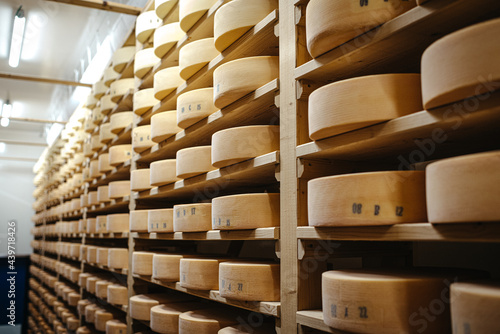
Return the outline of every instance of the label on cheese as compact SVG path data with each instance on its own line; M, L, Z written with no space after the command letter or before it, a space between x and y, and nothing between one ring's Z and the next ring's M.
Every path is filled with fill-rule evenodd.
M210 115L218 110L213 103L213 87L205 88L193 90L182 94L177 98L177 125L181 128L185 129Z
M151 125L145 125L143 126L139 126L134 128L132 132L132 147L135 152L140 153L152 147L154 143L151 139Z
M198 204L193 204L175 205L173 209L174 211L173 225L175 232L202 232L211 230L211 203L196 203Z
M153 34L154 30L162 24L162 20L156 15L155 11L147 11L142 13L137 17L135 30L137 42L144 43L149 39L149 37Z
M174 209L156 209L154 210L148 210L148 232L153 233L153 232L160 233L174 232L173 225L173 221Z
M111 146L109 149L109 162L111 166L116 166L125 162L130 159L131 159L132 155L132 145L128 144L123 144L125 145L119 145Z

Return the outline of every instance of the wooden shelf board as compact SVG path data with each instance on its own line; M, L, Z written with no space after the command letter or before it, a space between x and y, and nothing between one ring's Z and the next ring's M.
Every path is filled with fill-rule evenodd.
M125 93L122 97L117 103L116 105L107 116L110 117L112 114L125 111L133 111L133 97L135 92L134 89L129 89L127 93Z
M130 199L130 195L117 200L115 199L114 199L107 203L101 203L100 205L96 205L92 206L88 209L87 213L93 214L104 213L109 213L121 210L128 208Z
M83 261L85 264L91 267L97 268L113 273L117 273L123 275L128 275L128 269L117 269L109 268L109 267L97 264L93 264L86 261Z
M86 234L86 238L107 239L127 239L129 235L129 233L128 232L116 233L113 232L109 233L94 233Z
M331 328L324 323L322 310L305 310L303 311L298 311L296 315L296 319L298 324L315 329L334 334L348 334L348 332L343 331Z
M112 181L122 180L126 180L130 178L131 158L123 163L117 166L110 171L103 175L98 178L94 179L89 185L89 189L94 189L100 186L107 184Z
M217 230L213 230L205 232L189 232L159 233L141 233L135 232L131 233L133 238L143 239L166 240L275 240L279 239L279 227L270 227L268 228L261 228L250 230L237 230L233 231Z

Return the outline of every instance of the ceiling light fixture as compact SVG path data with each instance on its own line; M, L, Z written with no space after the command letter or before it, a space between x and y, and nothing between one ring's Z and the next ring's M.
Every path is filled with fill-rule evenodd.
M26 23L26 20L24 12L21 5L15 14L12 34L10 50L9 62L9 66L14 68L18 66L20 61L21 54L23 42Z
M0 125L3 127L8 127L10 123L10 119L12 112L12 105L8 99L2 106L0 122Z

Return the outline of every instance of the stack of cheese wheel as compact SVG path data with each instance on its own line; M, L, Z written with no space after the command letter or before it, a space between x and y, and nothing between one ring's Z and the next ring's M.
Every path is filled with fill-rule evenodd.
M107 293L108 297L107 301L111 304L118 305L127 305L128 303L128 292L127 287L122 285L117 284L113 284L108 286L108 290Z
M340 0L336 1L324 0L312 0L307 4L306 15L306 30L307 48L312 57L316 57L386 22L416 6L415 0L405 1L395 1L371 2L363 1L354 3L348 0Z
M176 6L178 0L156 0L155 3L155 10L156 14L160 19L164 19L167 14Z
M162 141L175 135L183 129L177 126L177 110L172 110L154 114L151 118L151 137L152 141L158 143Z
M132 156L132 145L130 144L125 144L123 145L116 145L109 148L109 157L110 161L109 162L111 166L116 166L125 162L131 158Z
M121 73L125 68L128 63L132 60L133 60L136 52L135 50L135 46L127 46L116 50L112 58L112 66L115 71L119 73Z
M106 325L107 321L112 320L114 316L113 313L109 312L105 310L100 310L95 312L95 328L99 331L106 331Z
M111 141L112 141L115 136L116 135L111 132L111 125L108 121L108 123L105 123L100 126L99 138L102 144L107 144Z
M179 268L181 259L187 257L192 257L188 255L176 254L162 254L158 253L153 255L153 278L163 281L170 282L175 282L180 281L180 273Z
M493 152L480 153L446 159L428 165L426 169L426 183L428 218L431 223L459 223L482 222L500 222L500 211L498 207L500 203L500 171L498 167L500 163L500 151L491 151ZM480 165L480 174L477 170Z
M180 260L179 268L180 280L180 285L185 288L196 290L219 290L219 264L226 260L205 258L187 258L185 257Z
M97 195L99 203L105 203L110 202L109 193L109 186L105 185L103 186L99 186L97 189Z
M159 59L154 52L154 48L149 48L143 49L137 52L135 56L134 67L134 75L138 78L142 79L147 73L151 71L154 66L160 61L160 57Z
M141 116L156 105L160 101L154 97L154 88L148 88L137 91L134 95L133 102L134 114Z
M314 91L309 98L309 137L313 140L318 140L392 119L423 110L420 83L420 74L380 74L353 78L326 85Z
M108 251L108 267L114 269L127 269L128 267L128 262L129 256L128 249L126 248L109 248Z
M109 163L109 154L107 153L102 153L104 154L100 154L98 160L98 168L100 173L105 173L110 171L114 169L113 168Z
M108 248L106 247L98 247L97 250L97 264L103 266L107 266L108 262Z
M183 313L190 311L198 310L203 309L209 306L201 303L191 302L189 303L183 303L163 304L155 306L151 308L151 313L150 326L153 331L164 334L175 334L179 333L179 316Z
M175 66L162 69L155 73L153 86L154 90L154 95L159 101L165 97L175 90L185 82L180 76L179 71L179 66Z
M212 165L211 160L211 146L198 146L182 149L177 151L176 156L176 167L177 177L185 179L191 177L198 175L203 174L215 169Z
M337 270L322 273L322 291L323 317L326 325L344 331L360 333L418 333L418 329L422 329L425 323L425 333L450 333L449 300L445 293L449 290L449 282L458 280L476 278L483 276L481 272L464 270L435 270L420 268L412 270ZM429 322L429 316L434 320ZM418 311L423 309L427 312Z
M104 84L108 87L110 87L111 83L117 79L120 75L121 74L117 72L112 68L114 67L109 67L104 71L103 78Z
M211 230L211 203L198 203L194 204L189 204L175 205L173 209L174 210L173 227L175 232L203 232Z
M500 68L496 64L495 56L500 50L499 44L490 42L496 39L500 30L500 19L495 19L468 27L450 34L440 39L427 48L423 54L421 63L422 75L422 91L424 108L430 109L466 99L473 96L491 92L499 88L494 83L500 81Z
M73 306L77 306L78 302L81 298L80 294L76 292L72 292L68 294L68 305Z
M110 88L110 92L111 98L113 102L117 102L126 94L130 91L134 89L135 79L133 78L125 78L127 79L122 79L114 81L111 85Z
M178 127L185 129L210 115L218 110L213 103L213 87L205 88L193 90L182 94L177 98L177 123Z
M214 17L214 36L216 49L221 52L252 28L274 10L278 8L278 0L255 0L251 1L239 0L233 0L219 8Z
M192 311L190 311L183 313L179 316L179 334L204 333L216 333L222 328L238 324L237 316L224 309L214 308Z
M147 276L151 276L152 274L152 267L153 257L154 253L150 252L136 252L138 251L132 253L132 270L134 274Z
M179 0L179 12L180 26L183 31L188 32L191 27L193 27L200 18L216 3L216 0Z
M115 199L122 198L126 196L129 196L131 192L130 186L130 182L129 180L125 180L123 181L114 181L109 183L109 198L111 199Z
M145 168L143 169L139 169L131 171L131 190L134 191L143 191L149 189L151 189L150 176L150 170L149 168Z
M126 333L127 329L127 324L119 320L113 319L112 320L108 320L106 323L106 334L121 334Z
M111 95L105 95L101 98L100 103L101 111L104 115L108 115L115 107L117 104L111 99Z
M212 229L227 230L250 229L280 226L280 195L268 193L253 193L251 194L242 194L219 197L212 199Z
M211 158L213 166L219 168L231 165L242 161L251 159L264 154L279 150L279 126L263 125L257 125L253 126L248 126L225 129L217 132L212 136L212 147Z
M110 233L118 233L129 232L129 214L127 213L119 213L115 214L111 214L107 215L107 218L106 231Z
M131 111L127 111L125 112L121 112L111 115L110 120L110 131L115 134L117 134L133 123L134 115L135 114Z
M86 132L89 133L93 133L94 129L97 127L95 123L93 121L91 115L86 118L84 126Z
M185 295L178 295L156 294L143 294L141 295L137 295L130 298L130 302L129 309L130 315L133 319L149 321L150 319L150 311L152 307L162 304L171 304L183 302L192 300L191 298Z
M271 324L266 323L262 324L259 322L254 325L248 324L243 324L227 327L224 328L218 331L218 334L244 334L248 333L257 334L275 334L276 332L275 327Z
M181 180L177 177L176 164L176 159L166 159L168 160L163 160L152 162L150 165L150 184L155 187L164 185L172 183Z
M156 28L162 25L162 20L156 15L155 11L147 11L142 13L137 17L135 30L137 42L138 41L141 43L145 43L154 32Z
M498 311L500 308L500 282L477 281L479 282L464 282L451 284L450 290L452 327L454 334L481 333L495 333L498 329Z
M219 54L214 44L214 38L206 38L204 39L196 40L182 47L179 52L179 69L181 78L187 80L207 64Z
M157 209L153 210L148 210L148 232L153 233L153 232L160 233L168 233L174 231L173 226L173 209Z
M155 143L151 139L151 125L144 125L142 126L134 127L132 134L132 147L135 152L140 153L152 147Z
M101 215L96 217L96 233L106 233L107 217L106 215Z
M279 264L272 263L236 262L228 262L219 263L219 291L221 296L225 298L238 300L251 301L280 301L280 268Z
M132 210L134 211L130 211L130 232L148 232L148 210Z
M180 27L180 22L174 22L162 26L156 29L154 36L154 51L157 57L162 57L170 51L185 34Z
M425 173L421 171L392 171L390 172L371 172L324 177L315 179L308 182L308 208L309 226L351 226L390 225L400 223L427 222L425 194Z

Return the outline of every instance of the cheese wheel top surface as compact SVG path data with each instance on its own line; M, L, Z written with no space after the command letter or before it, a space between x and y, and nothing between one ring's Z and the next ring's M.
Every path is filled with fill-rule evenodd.
M151 139L151 125L145 125L139 126L134 128L132 132L132 146L135 152L140 153L152 147L154 143Z
M236 316L224 310L215 308L207 309L194 311L190 311L183 313L179 316L179 333L184 334L193 333L194 330L200 333L215 333L222 328L237 324Z
M179 16L181 29L187 33L191 27L215 4L217 0L179 0Z

